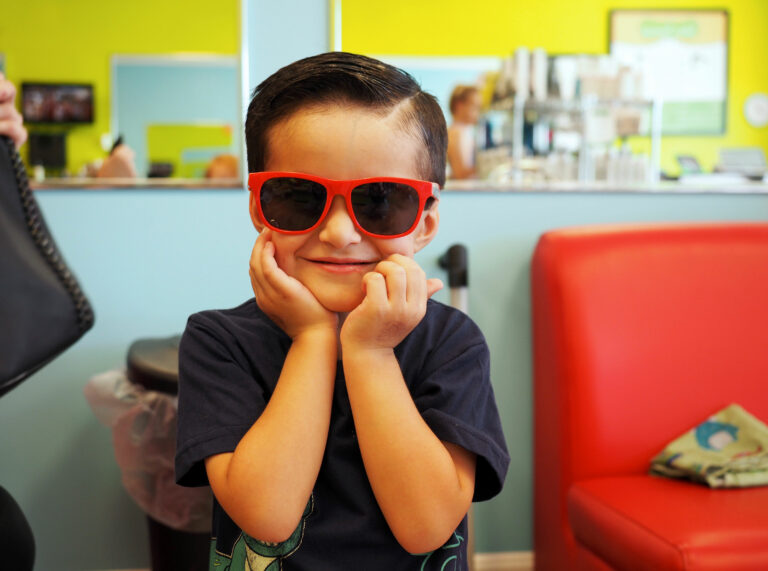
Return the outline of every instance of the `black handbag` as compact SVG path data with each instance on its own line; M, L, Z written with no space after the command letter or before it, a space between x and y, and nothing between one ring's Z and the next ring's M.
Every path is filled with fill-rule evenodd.
M49 362L74 343L93 326L94 316L91 306L61 255L47 227L31 190L24 166L12 142L7 137L0 137L0 397Z

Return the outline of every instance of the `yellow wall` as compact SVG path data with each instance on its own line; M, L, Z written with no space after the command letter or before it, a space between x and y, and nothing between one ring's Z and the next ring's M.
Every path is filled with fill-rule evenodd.
M768 0L684 0L645 2L626 0L422 0L342 0L342 46L344 50L376 55L508 55L518 46L542 47L551 53L608 53L609 10L624 8L702 8L725 9L729 12L730 35L728 69L729 78L726 134L698 137L664 136L662 147L662 169L677 172L675 155L695 154L706 168L711 168L717 161L719 147L761 145L768 156L768 127L756 128L749 126L743 116L743 105L748 96L757 91L768 93ZM638 148L647 147L646 140L634 143Z
M76 172L84 163L104 155L100 143L100 135L110 132L110 57L115 54L202 53L236 55L239 51L239 0L218 0L214 2L203 0L0 0L0 52L5 54L6 75L17 84L27 80L94 83L95 96L95 122L91 125L73 127L67 140L68 168Z
M694 153L708 169L715 164L720 146L762 145L768 154L768 128L751 128L744 119L742 109L747 96L756 91L768 92L768 0L680 0L651 3L625 0L541 0L524 2L517 0L342 0L342 45L345 50L378 55L507 55L518 46L543 47L551 53L605 53L608 48L608 14L611 9L660 7L725 8L730 12L730 27L727 132L722 136L663 138L663 168L676 172L675 154ZM110 130L110 55L184 52L236 54L239 48L239 0L226 0L214 3L201 0L137 0L129 2L110 0L0 0L0 52L4 53L7 76L17 83L27 80L94 82L96 111L94 125L73 127L68 141L69 167L75 171L88 161L103 155L98 138Z

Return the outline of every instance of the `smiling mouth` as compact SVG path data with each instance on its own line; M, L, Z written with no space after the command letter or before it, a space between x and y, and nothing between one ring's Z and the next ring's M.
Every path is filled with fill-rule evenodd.
M345 266L364 266L371 265L377 263L376 261L359 260L349 259L310 259L309 261L313 263L326 265Z
M310 259L309 262L331 273L356 273L370 270L378 261L374 261L351 259Z

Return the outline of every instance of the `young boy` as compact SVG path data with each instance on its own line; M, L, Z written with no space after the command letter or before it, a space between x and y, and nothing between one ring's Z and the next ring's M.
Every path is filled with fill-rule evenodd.
M404 72L375 60L347 53L329 53L295 62L272 75L255 89L246 120L251 217L259 233L249 265L255 298L232 310L202 312L191 317L180 347L179 433L176 465L180 485L211 485L215 496L210 569L359 570L466 569L466 515L471 501L488 499L500 491L509 460L489 379L488 349L478 328L461 312L428 299L442 284L428 279L412 257L432 240L438 228L437 189L445 177L446 127L439 105Z

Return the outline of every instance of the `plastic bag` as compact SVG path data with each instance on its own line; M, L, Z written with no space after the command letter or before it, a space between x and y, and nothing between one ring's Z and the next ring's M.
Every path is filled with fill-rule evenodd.
M211 532L212 494L209 487L189 488L176 485L174 475L174 461L176 445L177 400L175 396L148 390L129 381L124 370L114 370L97 375L88 381L84 389L86 399L99 421L112 429L115 457L122 473L122 482L127 492L150 517L171 528L192 533Z

